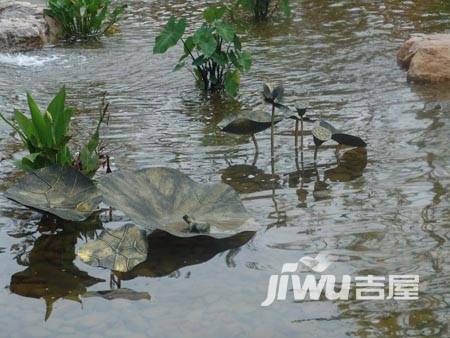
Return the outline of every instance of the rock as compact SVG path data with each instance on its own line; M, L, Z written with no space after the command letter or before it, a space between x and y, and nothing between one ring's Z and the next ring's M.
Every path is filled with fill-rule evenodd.
M59 29L54 20L48 17L44 17L44 12L45 6L19 1L9 1L3 2L0 0L0 51L5 52L15 52L28 50L41 47L48 42L54 42L57 38Z
M450 34L417 34L404 43L397 54L397 61L403 68L408 69L407 77L409 81L433 83L446 81L450 81Z

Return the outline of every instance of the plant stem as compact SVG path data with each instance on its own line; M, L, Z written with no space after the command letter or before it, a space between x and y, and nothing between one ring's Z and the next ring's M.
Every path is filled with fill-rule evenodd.
M300 116L301 126L301 150L303 153L303 127L304 129L303 124L303 116Z
M273 102L272 106L271 125L271 159L272 173L276 172L275 171L275 165L274 160L275 156L274 155L274 138L275 112L275 105Z

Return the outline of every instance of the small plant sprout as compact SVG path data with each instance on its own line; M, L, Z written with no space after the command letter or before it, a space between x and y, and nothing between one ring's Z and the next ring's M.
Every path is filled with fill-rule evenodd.
M241 73L249 72L252 62L250 54L242 50L240 39L227 16L231 16L231 9L226 5L209 7L203 13L204 22L194 33L186 36L186 20L182 18L178 20L172 15L163 30L156 38L153 50L153 54L162 54L175 45L180 41L183 45L183 53L174 69L175 71L187 66L202 89L207 92L216 92L224 90L228 95L233 97L237 95L240 84ZM190 59L190 66L186 61Z
M351 135L342 133L335 128L329 123L322 120L318 120L315 124L312 130L313 137L315 145L314 160L316 162L318 149L320 145L327 141L331 140L331 139L338 143L336 150L336 154L338 158L338 153L339 147L343 146L356 147L366 147L367 143L360 138L356 136Z

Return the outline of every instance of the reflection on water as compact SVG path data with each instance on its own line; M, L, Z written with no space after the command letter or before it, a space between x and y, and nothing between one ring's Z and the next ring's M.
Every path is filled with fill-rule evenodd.
M166 236L154 243L158 252L130 276L114 276L110 288L110 271L92 268L73 258L73 249L83 241L76 230L35 232L36 214L0 197L0 283L10 288L0 289L0 304L4 304L0 324L8 337L45 336L142 336L169 337L228 336L253 337L282 336L335 337L448 337L450 183L450 152L449 87L407 84L405 72L396 65L395 53L404 40L413 32L441 32L449 30L450 15L440 7L441 0L393 0L357 1L312 0L294 1L294 15L291 19L278 18L265 25L251 26L242 40L254 57L253 71L242 77L241 95L235 100L202 96L194 86L189 71L171 72L181 52L176 47L163 56L151 55L154 37L172 13L182 15L195 22L205 2L186 0L155 1L131 0L121 33L93 45L52 46L25 54L24 60L51 60L28 67L3 62L0 66L0 109L8 113L26 106L25 90L29 90L44 104L63 82L67 86L70 101L80 108L73 123L81 139L90 133L95 123L100 93L107 91L111 109L111 121L104 138L113 160L113 168L139 168L165 165L185 172L200 182L224 182L239 191L245 205L262 227L251 241L239 240L233 244L189 242ZM314 255L323 250L335 250L342 258L329 273L368 274L420 274L421 294L417 302L333 302L324 300L295 303L291 299L260 309L270 275L278 273L285 262L295 262L304 255ZM275 130L275 173L270 172L270 131L258 133L259 157L254 164L254 147L249 137L236 137L219 132L215 126L225 117L242 110L271 110L261 102L261 84L265 81L282 81L286 87L285 104L311 107L311 118L322 118L363 138L368 144L367 153L360 149L343 150L336 161L333 146L322 146L316 168L313 163L313 146L308 123L303 153L295 154L292 121L280 121ZM49 320L43 322L42 302L10 293L12 276L37 265L38 281L29 274L21 279L34 286L21 293L52 299L40 285L59 290L54 297L66 297L69 288L97 296L83 298L83 307L60 298ZM0 124L0 191L7 189L17 179L13 161L21 157L19 140L10 139L7 128ZM104 222L104 227L114 227L127 220L122 216ZM152 300L128 301L143 296L144 291ZM106 280L89 287L85 282L97 279ZM51 248L29 255L39 245ZM57 283L49 275L60 275L64 283Z
M115 272L115 275L121 280L129 280L139 276L148 277L160 277L172 274L179 275L177 271L186 266L197 264L208 261L219 253L228 250L235 250L250 240L254 234L253 232L244 232L229 238L217 239L206 236L199 236L187 238L182 238L173 236L163 231L156 230L148 236L149 250L149 256L146 261L138 265L130 271L125 273Z
M13 293L26 297L37 298L42 298L46 303L45 320L49 318L52 312L53 304L60 299L72 300L81 303L80 296L86 292L88 287L104 281L100 279L90 276L85 272L78 269L73 263L75 256L75 246L79 238L86 239L95 236L95 229L101 228L101 223L97 217L83 223L67 222L53 218L43 216L42 220L36 224L39 233L46 233L62 227L63 231L49 234L43 234L33 241L31 250L17 257L19 264L28 266L25 270L15 273L11 277L9 288Z

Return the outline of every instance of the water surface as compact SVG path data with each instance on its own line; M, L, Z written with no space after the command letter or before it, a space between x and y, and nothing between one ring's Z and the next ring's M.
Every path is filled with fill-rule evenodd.
M253 238L236 238L227 241L183 240L160 233L151 234L150 247L155 253L136 271L112 278L112 288L119 286L151 294L151 300L106 300L100 297L82 297L89 291L111 289L111 272L87 266L75 257L76 246L95 237L102 226L117 227L125 219L117 212L110 223L105 214L84 224L61 224L0 197L0 296L2 337L281 337L425 337L449 337L450 219L449 189L450 183L450 119L448 86L422 86L406 83L406 74L396 65L395 52L412 32L445 32L449 26L449 14L439 10L438 1L345 1L307 0L295 4L292 19L278 18L266 25L251 27L243 42L254 57L254 69L244 77L238 101L204 97L193 85L189 71L171 72L181 50L175 48L163 56L152 56L153 40L171 13L188 17L194 23L205 6L197 1L130 1L129 12L121 24L122 33L87 45L56 45L17 56L0 54L0 110L10 113L14 107L25 108L25 90L30 90L44 105L63 83L67 86L71 102L81 110L74 119L75 141L83 140L93 129L101 94L107 92L111 114L110 126L103 130L104 141L113 159L113 169L167 166L181 170L200 182L226 182L236 189L261 226ZM313 166L313 144L310 136L306 136L302 176L298 174L293 143L293 124L287 120L277 126L275 176L271 175L269 131L257 135L261 152L255 167L251 139L220 134L214 126L226 115L240 109L264 109L259 94L263 80L284 81L287 103L312 106L311 117L322 117L343 130L363 137L368 143L367 153L347 152L338 166L332 145L320 148L317 172ZM421 291L419 300L407 302L384 301L293 301L292 297L262 309L270 275L279 273L283 263L295 262L304 255L313 255L329 249L337 258L329 273L359 275L420 274ZM0 190L4 191L18 177L13 162L23 154L20 143L9 136L7 128L0 124Z

